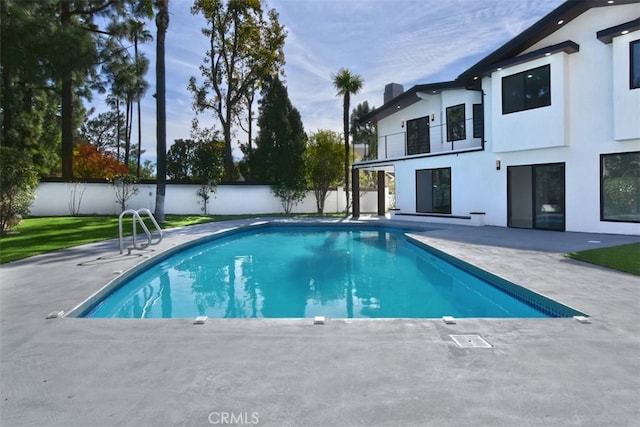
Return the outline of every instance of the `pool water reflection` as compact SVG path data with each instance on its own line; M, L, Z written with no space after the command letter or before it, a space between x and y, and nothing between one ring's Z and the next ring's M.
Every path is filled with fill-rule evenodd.
M401 231L390 229L360 229L288 228L265 228L212 240L182 251L141 273L117 289L88 313L86 317L149 318L191 318L204 315L214 318L300 318L321 315L331 318L433 318L448 315L456 317L548 317L543 313L474 276L452 265L409 242Z

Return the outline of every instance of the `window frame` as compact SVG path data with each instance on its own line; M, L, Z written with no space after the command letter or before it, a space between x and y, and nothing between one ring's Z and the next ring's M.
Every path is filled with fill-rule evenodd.
M416 204L416 213L435 214L452 214L452 167L443 167L441 168L433 168L419 169L415 170L415 176L416 184L415 188ZM436 197L434 188L438 188L433 184L434 180L435 174L442 171L447 171L449 180L447 192L445 198L449 202L445 209L433 209L436 207L434 201ZM420 185L419 173L430 172L431 174L430 181L432 186L429 194L431 206L431 211L427 211L419 210L419 207L423 204L419 203L421 202L419 190L421 189L419 183ZM439 204L438 207L442 207Z
M414 155L421 154L430 153L430 116L424 116L420 117L406 121L406 150L405 148L406 155ZM417 128L416 136L417 140L416 142L417 152L410 152L410 130L415 122L417 124ZM424 121L426 124L426 132L424 136L426 140L420 141L420 121ZM424 146L420 144L422 142ZM427 151L421 151L425 149Z
M473 118L472 116L473 132L473 139L477 138L484 139L484 105L480 103L481 104L472 104L472 110Z
M453 106L446 107L446 142L452 142L457 141L466 140L466 106L463 102L462 104L453 105ZM462 109L462 114L461 127L458 121L455 128L450 118L450 113L453 114L453 112ZM460 130L462 135L454 135L454 130ZM456 114L460 114L457 111Z
M600 164L599 179L600 189L599 187L600 195L600 221L605 222L635 223L640 223L640 214L637 220L629 219L618 219L605 216L605 178L604 174L605 170L605 159L609 157L617 156L632 155L636 155L640 156L640 151L633 151L631 152L626 152L612 153L600 154Z
M540 66L517 73L502 77L501 83L502 111L503 115L540 108L551 106L552 102L551 91L551 70L550 64ZM544 72L548 85L546 85L548 94L546 97L531 98L539 102L527 101L527 94L536 86L528 84L528 76L541 71ZM504 88L517 87L522 99L521 105L514 107L508 103L509 99L504 95L509 92ZM513 82L512 86L508 85ZM542 103L539 99L543 99Z
M629 42L629 86L630 90L640 89L640 39ZM638 50L636 58L634 55L634 49ZM637 75L634 75L634 71L637 71ZM638 61L637 65L634 58Z

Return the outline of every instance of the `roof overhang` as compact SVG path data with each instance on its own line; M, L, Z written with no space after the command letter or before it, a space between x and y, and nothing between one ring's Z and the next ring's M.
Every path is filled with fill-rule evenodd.
M458 79L464 81L470 81L483 75L489 70L497 68L494 64L499 64L517 58L517 55L534 45L559 29L565 26L571 21L588 10L594 7L605 7L631 3L637 3L637 0L614 0L613 4L606 1L590 0L585 0L581 1L566 1L526 30L515 37L468 69L458 76Z
M579 52L579 45L571 40L568 40L557 44L546 47L512 58L494 64L482 74L487 75L503 68L516 65L557 53L562 52L569 54Z
M456 80L452 81L418 85L415 86L366 115L361 118L359 122L376 122L395 113L400 110L414 104L429 95L433 95L438 94L445 90L460 89L466 89L464 84Z
M378 171L383 171L389 173L395 172L394 163L386 159L382 160L373 160L353 163L352 168L357 170Z
M570 0L565 2L520 34L481 60L458 76L458 80L470 82L487 72L487 70L495 68L495 64L501 63L512 58L516 58L518 54L526 50L537 43L564 26L571 21L591 8L606 7L611 7L620 5L638 3L638 0L582 0L580 1Z
M633 20L616 26L615 26L596 32L596 37L603 43L608 44L612 43L614 37L624 35L630 32L636 31L640 29L640 17Z
M499 68L514 65L559 52L571 54L579 51L579 45L570 40L525 54L519 55L591 8L615 6L640 2L636 0L570 0L563 3L546 16L462 73L457 79L449 82L417 85L362 118L361 122L375 122L415 103L429 94L435 94L448 89L463 89L477 90L481 88L480 77L489 74ZM610 43L612 38L624 31L634 31L640 29L640 18L629 22L597 32L598 38L605 43Z

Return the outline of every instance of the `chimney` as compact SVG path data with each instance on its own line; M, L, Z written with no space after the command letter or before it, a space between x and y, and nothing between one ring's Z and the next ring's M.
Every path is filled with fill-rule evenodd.
M403 86L400 84L394 83L390 83L385 86L384 97L384 104L385 104L400 95L404 92Z

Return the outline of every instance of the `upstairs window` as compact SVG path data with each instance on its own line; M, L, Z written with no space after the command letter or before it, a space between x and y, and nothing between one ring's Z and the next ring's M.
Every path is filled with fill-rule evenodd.
M505 77L502 80L502 106L503 114L505 114L543 107L551 105L550 80L550 65L543 66Z
M640 88L640 40L637 40L630 43L630 89L635 89Z
M406 134L407 146L407 155L421 154L430 152L429 121L429 117L423 117L417 119L406 121L407 129Z
M456 106L446 107L446 114L447 140L448 141L466 140L465 112L465 104L461 104Z
M473 104L473 138L484 138L484 125L483 108L483 104Z

